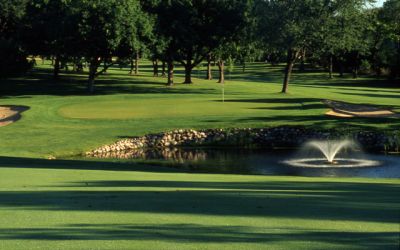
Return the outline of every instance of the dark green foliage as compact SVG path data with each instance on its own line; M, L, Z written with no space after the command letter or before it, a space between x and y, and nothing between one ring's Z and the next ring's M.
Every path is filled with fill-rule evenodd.
M181 63L185 68L186 74L185 83L191 83L191 72L193 68L206 58L209 53L218 47L236 38L239 34L245 23L245 19L249 9L249 5L248 1L242 0L223 0L217 1L195 0L183 0L181 1L161 1L156 8L156 12L158 15L158 24L161 32L169 41L167 51L171 58L170 60L175 60Z
M148 47L154 40L155 35L154 28L155 18L151 16L148 12L143 11L139 1L131 1L128 6L129 10L128 11L132 15L127 16L125 20L123 36L117 50L116 54L119 58L127 60L131 66L130 74L132 74L134 70L136 75L138 73L138 63L139 58L148 53ZM135 68L134 66L135 61Z
M20 48L13 40L7 40L0 38L0 77L4 77L18 75L25 72L31 68L32 64L28 62L26 58L26 54Z
M25 14L25 10L28 0L0 0L0 36L3 38L10 38L16 36L16 31L20 28L21 24L21 20Z
M389 0L380 8L372 8L369 4L373 0L348 0L332 1L308 0L304 1L224 0L209 1L205 0L148 1L132 0L20 0L14 1L0 0L0 32L2 60L2 73L22 72L27 69L26 56L39 56L53 59L54 75L56 79L62 68L72 64L75 71L82 72L84 63L89 62L89 73L88 90L92 91L95 78L106 71L114 62L131 67L130 73L138 74L139 60L144 57L152 60L154 76L158 76L158 68L162 62L163 70L167 64L169 74L168 83L173 84L173 61L183 64L185 72L185 83L191 83L191 71L203 61L207 59L207 79L211 78L211 61L218 62L220 74L220 82L223 82L224 60L230 60L231 67L235 63L240 63L244 72L247 62L258 60L266 60L274 64L286 62L285 75L282 92L286 92L294 64L301 59L300 69L304 71L305 65L328 67L331 78L335 69L342 73L351 71L356 78L360 69L365 73L374 72L379 75L388 71L393 79L400 75L400 46L399 17L400 5L398 0ZM101 63L103 68L99 70Z
M112 64L112 57L124 39L131 41L131 28L138 23L131 19L136 18L138 7L138 1L134 0L110 0L106 1L100 0L87 0L79 3L78 21L78 38L79 44L78 53L84 57L90 63L88 87L89 92L94 92L94 81L97 76L104 71ZM103 61L106 65L102 71L98 71L99 66Z
M381 64L389 68L392 78L400 77L400 13L400 0L389 0L385 2L385 3L379 14L379 20L381 24L380 28L384 36L383 41L379 50L379 59Z
M0 0L0 77L15 75L26 72L31 67L26 58L27 56L25 51L19 35L20 35L19 31L23 25L22 20L25 14L25 9L27 0L17 0L13 1L7 0Z
M22 37L30 54L35 55L45 56L49 58L52 57L55 59L54 68L54 78L58 78L61 65L66 63L66 61L74 61L79 59L79 55L77 49L81 45L78 43L77 34L78 24L77 5L79 1L73 0L54 0L50 1L46 0L33 0L28 3L26 14L24 17L24 27L22 31Z

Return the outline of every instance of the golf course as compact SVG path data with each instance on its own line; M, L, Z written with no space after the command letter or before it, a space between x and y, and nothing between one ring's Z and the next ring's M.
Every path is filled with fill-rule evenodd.
M94 96L82 94L84 75L76 74L63 75L57 84L45 74L49 67L47 63L38 67L25 77L12 78L2 82L2 96L0 105L21 105L29 107L16 122L0 128L1 175L0 184L0 249L141 249L145 248L160 249L278 249L285 248L308 249L397 249L399 241L400 181L396 179L341 178L204 174L186 172L158 166L109 160L76 158L75 156L94 148L128 136L137 136L180 128L251 128L287 125L315 126L322 129L327 128L378 130L398 130L400 126L399 118L341 118L326 116L327 107L320 100L331 99L361 104L371 104L400 111L398 87L392 86L390 80L346 77L328 80L325 72L317 71L294 74L290 94L279 94L281 74L279 66L272 67L262 63L252 63L244 74L238 66L224 85L196 78L192 85L178 84L172 87L165 86L163 78L152 78L150 65L144 61L140 76L132 77L123 69L113 68L99 78ZM222 102L222 87L225 95ZM177 70L177 83L180 76Z
M400 0L0 0L0 250L358 250L400 250Z

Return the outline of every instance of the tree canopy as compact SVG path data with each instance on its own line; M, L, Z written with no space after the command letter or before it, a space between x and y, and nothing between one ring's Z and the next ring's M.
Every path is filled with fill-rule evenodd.
M138 0L22 0L10 1L0 0L0 34L1 72L9 72L8 65L14 65L16 69L27 69L27 56L39 56L53 59L55 79L65 65L72 64L74 69L83 71L83 63L88 63L88 91L93 92L95 78L106 71L109 67L117 62L121 65L130 65L130 74L139 74L139 59L146 58L152 60L154 76L158 76L159 62L168 69L168 84L173 85L174 62L180 63L184 67L185 75L185 83L192 83L192 70L203 61L207 61L207 79L211 79L211 62L216 61L219 71L219 82L224 82L224 61L229 60L231 65L239 62L245 71L246 61L263 60L276 64L285 63L285 67L282 92L287 92L292 71L296 63L300 61L301 67L306 63L327 69L331 78L336 70L342 75L349 71L356 78L360 69L380 74L387 71L392 78L399 77L400 49L399 13L400 9L399 0L389 0L381 7L371 7L372 0L243 0L171 0L167 1L155 0L142 1Z

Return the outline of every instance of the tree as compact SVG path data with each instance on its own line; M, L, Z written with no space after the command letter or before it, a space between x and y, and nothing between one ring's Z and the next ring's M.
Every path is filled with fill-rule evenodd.
M67 0L34 0L29 2L24 20L25 26L23 37L30 53L34 55L51 56L55 59L53 75L56 80L58 77L61 63L66 61L75 54L77 45L76 42L76 31L78 27L77 18L73 5L77 1Z
M263 54L261 47L259 36L257 32L257 23L258 19L257 14L257 10L254 8L258 6L253 4L251 6L250 13L246 18L244 27L241 30L239 36L235 39L234 44L235 49L233 57L242 65L242 71L245 72L246 68L246 62L252 62L260 58Z
M161 1L157 6L156 10L158 17L158 21L159 29L163 36L167 38L169 42L167 46L168 61L174 60L179 62L185 67L185 79L184 83L192 83L191 77L192 69L206 58L210 52L226 42L231 40L237 36L238 32L243 26L250 3L246 0L220 0L216 1L198 0L181 0L177 1ZM173 64L169 63L170 67Z
M368 1L356 0L347 0L345 1L332 1L323 11L323 13L320 17L321 28L317 34L317 39L313 39L311 47L312 53L317 54L321 57L327 59L329 77L333 79L333 69L334 59L339 62L341 75L343 75L344 67L344 61L347 57L351 62L354 76L357 76L358 69L361 56L362 56L368 53L369 43L367 35L371 20L366 20L369 16L365 7Z
M13 1L7 0L0 0L0 71L0 77L26 72L31 67L27 60L27 56L25 46L20 38L21 30L23 23L23 19L26 10L27 0L17 0Z
M142 7L138 1L131 1L131 10L134 14L127 20L125 30L120 46L118 55L123 58L128 59L130 63L130 72L128 73L137 75L139 72L139 62L140 58L145 52L152 41L153 40L154 32L153 32L155 20L147 12L143 11Z
M166 60L164 51L165 51L166 46L165 39L161 37L159 33L155 32L152 33L155 34L151 37L153 38L149 45L149 50L150 58L152 62L153 66L153 76L159 76L159 71L158 69L159 65L159 61L161 61L164 65ZM164 73L165 75L165 72L161 72Z
M85 57L89 64L89 76L87 88L89 92L94 92L94 82L96 77L113 64L111 59L127 32L135 22L131 20L137 15L137 0L83 0L78 2L79 8L78 38L80 45L78 49L80 54ZM103 70L97 71L102 61L106 64Z
M283 48L286 50L286 63L284 80L283 81L282 92L286 93L294 64L300 57L303 51L313 48L313 44L320 43L325 39L323 36L324 32L328 27L328 23L325 22L327 16L331 13L338 14L336 8L338 3L352 3L358 6L366 1L340 1L300 0L286 1L276 0L258 1L260 16L259 20L260 34L264 34L264 43L269 43L270 47Z
M379 15L379 19L381 23L381 28L384 34L384 39L381 47L380 48L380 57L384 65L390 69L391 77L393 78L400 77L400 14L400 0L387 0L384 4Z

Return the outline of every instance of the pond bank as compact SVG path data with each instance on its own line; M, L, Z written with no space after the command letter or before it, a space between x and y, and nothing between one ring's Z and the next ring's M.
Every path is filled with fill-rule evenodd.
M316 130L298 126L299 127L279 126L281 127L262 128L213 129L197 130L190 129L184 130L183 129L155 134L149 134L144 136L121 139L112 144L102 146L86 153L87 156L91 156L104 155L105 153L138 150L145 148L169 148L185 146L238 146L246 148L254 148L261 147L267 149L271 149L283 147L288 148L295 148L300 146L310 140L343 139L351 139L360 144L365 150L373 152L399 152L400 148L400 131L352 131L352 132L337 130Z

